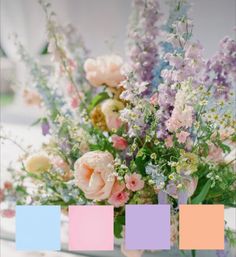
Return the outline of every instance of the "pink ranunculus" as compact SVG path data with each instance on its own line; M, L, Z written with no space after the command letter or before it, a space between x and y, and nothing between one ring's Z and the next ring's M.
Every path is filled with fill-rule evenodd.
M181 131L181 132L176 134L177 138L179 143L185 143L187 139L190 134L190 133L185 131Z
M173 137L171 135L167 136L167 138L165 140L165 145L168 149L169 148L173 147Z
M112 155L108 152L96 151L92 151L86 153L76 161L74 165L75 175L77 182L78 187L85 193L85 197L89 199L96 200L101 201L99 200L104 200L109 198L112 192L113 187L115 182L114 169L114 164L113 166L114 159Z
M134 192L140 190L144 187L144 181L142 179L141 175L136 173L132 173L131 175L126 174L125 176L125 180L127 189L128 189Z
M119 150L125 150L127 148L128 144L126 140L127 139L125 139L122 137L116 135L112 135L111 140L112 138L113 146L113 147Z
M119 192L119 191L115 193L112 194L108 200L109 203L115 207L118 208L125 205L125 204L129 199L129 193L123 190L124 191Z

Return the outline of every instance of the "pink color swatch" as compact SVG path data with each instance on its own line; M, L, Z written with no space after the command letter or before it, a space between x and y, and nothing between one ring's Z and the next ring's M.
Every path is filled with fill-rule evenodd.
M113 250L114 248L114 238L113 233L114 211L113 206L69 206L69 250L79 250L86 251Z

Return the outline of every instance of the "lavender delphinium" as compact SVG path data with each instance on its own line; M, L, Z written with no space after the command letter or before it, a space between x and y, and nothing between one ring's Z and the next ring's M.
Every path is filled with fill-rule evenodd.
M236 86L236 41L227 37L226 37L221 41L219 51L207 62L206 73L205 81L209 87L213 85L213 91L216 98L222 97L225 99L229 99L229 94L232 88Z
M136 16L137 24L133 25L129 28L128 36L130 40L130 46L128 50L128 54L129 54L133 71L138 81L152 82L151 81L153 77L152 72L154 67L157 60L157 54L158 56L156 38L159 32L159 29L157 25L157 22L160 18L162 16L160 12L159 1L157 0L135 0L133 3L133 8L136 12Z

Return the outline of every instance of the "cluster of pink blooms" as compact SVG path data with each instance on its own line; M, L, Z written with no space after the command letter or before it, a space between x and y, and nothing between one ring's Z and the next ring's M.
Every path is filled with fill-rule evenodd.
M126 188L130 191L135 192L140 190L143 189L144 185L144 182L141 175L136 173L133 173L129 175L127 173L125 176L125 184L119 185L119 190L112 194L108 201L108 202L116 207L119 207L124 205L129 199L129 192L126 190L124 189Z
M184 106L183 102L181 107L181 100L184 99L183 92L179 92L177 97L176 94L176 85L185 81L191 80L192 86L196 87L202 84L203 73L205 65L205 61L202 56L202 47L199 42L191 42L185 35L190 32L188 31L192 24L190 20L186 19L177 22L173 24L173 32L167 34L167 40L172 46L174 50L163 54L165 55L161 57L168 62L168 66L160 72L164 82L158 86L158 98L157 102L160 108L158 114L160 120L159 122L158 133L159 137L167 137L169 133L168 132L176 131L178 128L183 127L187 128L192 125L193 109L190 105ZM182 112L182 107L184 107L184 111ZM175 98L182 98L179 100Z
M191 127L193 122L193 107L189 104L187 100L188 98L188 92L184 90L179 90L176 94L173 112L172 111L171 117L167 120L166 125L167 129L171 132L175 132L179 129L181 128L185 128L186 129Z

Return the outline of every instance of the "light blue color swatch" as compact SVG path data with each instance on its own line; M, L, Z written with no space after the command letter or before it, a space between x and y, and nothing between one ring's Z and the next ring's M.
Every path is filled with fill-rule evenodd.
M61 216L60 206L16 206L16 249L19 250L60 250L60 214Z

